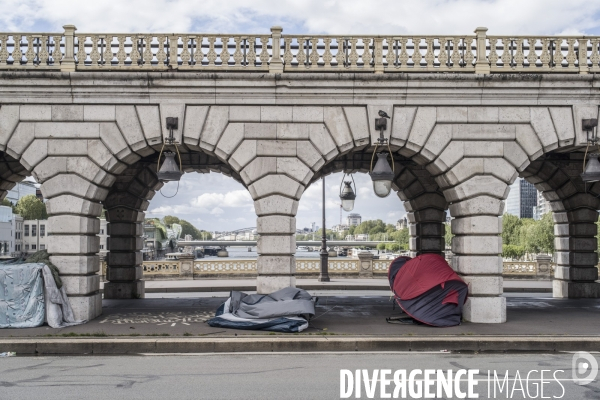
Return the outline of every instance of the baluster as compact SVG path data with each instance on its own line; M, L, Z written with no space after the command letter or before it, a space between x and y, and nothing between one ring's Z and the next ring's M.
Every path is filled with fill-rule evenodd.
M536 43L536 39L534 38L529 38L528 41L529 51L527 56L527 60L529 64L529 68L534 68L536 67L537 59L537 54L535 50Z
M12 53L13 63L13 67L15 66L19 66L21 63L23 55L21 48L21 39L22 39L21 35L15 35L17 36L13 36L14 44L13 52Z
M582 38L578 39L579 54L578 58L579 74L586 74L589 72L587 51L588 47L587 45L588 39Z
M499 57L496 49L497 39L495 38L491 38L489 39L490 47L490 52L488 58L490 62L490 68L494 68L497 67L497 63L499 59Z
M77 53L75 56L77 57L77 61L78 65L82 68L85 66L85 62L87 58L87 54L85 50L85 45L86 37L84 36L77 36L77 42L78 40L77 47Z
M208 66L215 66L215 62L217 58L217 54L215 50L214 45L217 37L211 36L209 38L208 36L209 46L209 50L207 54L207 58L209 62Z
M8 43L8 35L0 35L0 66L6 66L9 55L7 48L8 48L7 41Z
M516 62L516 67L517 69L521 69L523 68L524 60L524 53L522 48L523 44L523 39L520 38L516 40L516 50L514 58L515 64Z
M90 53L90 58L92 62L91 65L93 67L98 67L98 62L100 59L100 54L98 50L98 35L93 35L95 36L91 36L92 44L92 50Z
M39 51L38 58L39 64L37 65L46 65L48 64L49 56L48 47L49 37L45 35L42 35L40 42L41 42L41 48Z
M507 68L512 67L512 56L510 52L511 51L510 47L510 43L513 42L508 38L502 38L503 48L503 52L501 58L503 65L504 68Z
M363 52L362 56L363 66L365 68L369 68L372 58L371 52L370 48L371 40L370 38L364 38L362 39L363 45Z
M54 65L58 65L61 63L63 56L61 48L61 44L62 36L58 35L60 36L52 36L53 42L52 60Z
M262 47L261 52L259 58L263 67L268 65L269 60L270 56L268 52L268 44L269 36L262 36L261 38L260 36L261 46Z
M106 48L103 55L104 59L104 65L109 66L109 68L112 64L112 60L114 56L113 52L112 51L112 42L113 36L109 34L106 38Z
M387 50L384 57L388 68L389 68L396 65L396 55L394 47L395 43L394 39L390 37L385 39L387 48Z
M357 50L357 45L358 39L354 38L350 39L349 39L351 50L349 55L348 58L350 68L356 68L359 57Z
M154 56L152 52L152 41L153 37L151 36L145 36L144 39L143 63L144 68L152 68L152 63Z
M242 53L240 45L241 41L241 37L237 36L235 37L234 38L235 46L235 50L233 54L234 66L236 67L240 67L242 66L241 62L243 61L243 53Z
M131 63L132 67L139 66L141 66L141 60L140 45L139 40L142 38L140 37L131 36L132 46L132 48L130 54Z
M222 50L219 56L221 60L221 64L223 67L227 67L229 63L230 55L228 47L229 41L229 37L222 37L221 40L222 46Z
M256 66L256 37L250 37L248 41L248 46L249 46L247 58L248 60L249 66L252 67Z
M432 38L426 38L427 51L424 58L426 62L426 67L429 68L433 68L435 59L433 44L434 39Z
M118 50L116 54L117 62L117 66L120 67L124 67L127 56L125 49L126 36L122 35L118 35L120 36L117 36L118 46Z
M376 74L380 74L384 73L383 56L383 38L375 38L374 41L374 71Z
M293 59L293 54L291 50L291 43L293 39L294 38L288 37L287 36L284 40L284 44L285 48L284 50L283 61L286 67L288 67L292 65Z
M562 45L562 39L558 39L554 41L555 45L554 57L554 66L557 67L561 67L564 56L561 49Z
M568 38L567 41L568 47L568 51L566 56L566 60L568 64L567 68L575 67L575 63L577 60L577 56L574 49L576 39L572 38Z
M318 68L318 62L320 58L320 56L317 49L319 39L317 38L313 38L308 41L311 43L311 50L309 58L311 68L314 69Z
M398 40L399 44L401 47L401 52L398 58L399 63L397 67L408 67L409 55L407 49L408 38L403 37Z
M592 69L598 69L600 62L600 55L598 51L598 46L600 42L600 39L596 38L591 40L592 51L590 57L591 65Z
M164 48L164 45L166 38L165 36L157 36L158 44L158 50L156 54L156 58L158 63L157 65L159 68L162 67L166 65L165 63L167 59L167 55Z
M420 51L420 43L421 39L419 38L412 38L414 50L413 48L413 52L412 58L413 62L413 67L415 68L420 67L420 64L423 57Z
M444 69L448 68L448 63L449 57L448 53L449 49L449 39L445 38L439 38L440 47L440 51L438 56L438 60L440 64L440 69Z
M551 57L549 48L551 42L549 38L543 38L541 42L542 42L542 51L540 56L540 60L542 63L542 68L551 68L550 61L551 63Z
M336 38L337 48L337 52L335 56L336 62L338 67L343 68L341 67L346 67L346 53L344 48L345 40L346 39L340 38Z
M196 38L196 50L193 55L193 59L195 60L195 66L202 67L203 60L205 55L203 51L202 50L202 46L204 38L200 36ZM193 43L192 45L192 52L193 50Z
M331 46L332 38L324 38L323 41L324 41L325 49L323 56L324 66L326 69L331 67L331 63L333 59L333 56L331 52Z
M28 48L25 54L26 62L26 64L33 64L35 60L35 53L33 45L34 40L32 36L28 35L26 37L28 45Z
M306 45L306 39L304 38L298 38L298 42L299 46L298 52L296 56L297 62L298 62L298 66L307 66L306 63L307 59L306 54L305 43Z

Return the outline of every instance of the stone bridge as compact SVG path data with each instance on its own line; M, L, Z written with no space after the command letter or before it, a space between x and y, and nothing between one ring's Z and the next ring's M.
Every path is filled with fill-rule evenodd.
M176 132L185 172L221 172L244 184L254 200L258 233L257 291L268 292L295 283L295 217L302 194L311 183L332 172L368 172L377 136L374 121L380 109L392 117L385 132L394 155L394 190L408 212L413 252L441 252L444 248L444 223L447 213L452 217L454 268L469 285L470 296L465 309L465 320L497 324L506 320L506 304L502 296L501 217L509 185L520 175L535 185L551 203L555 222L557 265L554 284L554 297L599 297L596 227L600 205L600 183L584 183L579 176L588 142L581 119L598 117L600 80L593 73L600 70L599 37L491 37L480 27L470 36L312 36L282 35L281 28L273 28L270 35L133 34L78 34L73 26L65 26L65 32L32 34L0 33L0 188L3 196L18 181L32 175L40 184L49 211L49 251L62 276L78 318L92 319L102 313L99 289L99 217L104 207L110 225L106 298L143 298L141 255L143 214L162 183L156 178L157 158L167 135L166 117L179 118Z

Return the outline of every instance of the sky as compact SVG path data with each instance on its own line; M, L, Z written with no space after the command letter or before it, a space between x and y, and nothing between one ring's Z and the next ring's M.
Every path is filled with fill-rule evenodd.
M287 34L445 34L471 34L476 27L487 26L489 35L568 34L600 35L600 0L327 0L202 0L105 0L85 1L63 0L0 0L0 31L62 32L62 25L74 24L79 32L142 33L186 32L268 34L271 26L280 25ZM204 174L189 173L183 176L176 196L169 199L157 193L149 206L148 217L177 215L206 230L230 230L256 226L252 199L242 185L232 179L216 173ZM354 212L360 213L364 219L380 219L393 224L406 213L395 193L384 199L375 197L368 174L356 174L357 198ZM309 227L312 221L321 226L321 182L308 187L301 199L297 219L297 228ZM326 177L326 204L328 227L340 223L338 195L341 173ZM177 191L177 183L168 183L161 191L168 197Z

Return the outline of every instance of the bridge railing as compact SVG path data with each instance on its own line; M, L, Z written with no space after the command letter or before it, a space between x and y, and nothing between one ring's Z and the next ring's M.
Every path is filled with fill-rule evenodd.
M281 27L273 27L270 34L130 33L77 33L74 26L66 24L64 33L0 33L0 69L84 71L139 70L241 71L260 71L273 73L292 72L358 72L375 73L420 72L505 73L586 73L600 71L600 36L487 36L487 28L477 28L474 35L283 35Z

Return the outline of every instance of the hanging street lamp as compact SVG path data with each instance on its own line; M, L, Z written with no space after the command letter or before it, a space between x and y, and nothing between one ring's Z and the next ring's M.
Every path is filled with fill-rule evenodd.
M373 188L376 195L382 198L386 197L390 194L394 177L394 165L393 156L389 144L388 139L384 137L383 133L387 128L387 119L391 118L384 111L380 110L379 113L380 118L375 118L375 129L380 131L380 136L377 141L373 154L371 162L370 175L373 182ZM388 146L388 151L383 151L377 152L377 146ZM378 158L374 168L373 167L373 161L376 154ZM391 167L387 160L388 153L391 157Z
M352 211L354 207L354 203L356 198L356 188L354 180L352 175L348 174L344 174L344 176L340 185L340 195L339 195L341 202L342 209L347 212ZM347 175L353 180L349 181L343 181L346 175ZM350 186L353 185L354 189ZM342 184L345 186L342 188Z
M179 181L183 174L181 156L178 149L176 141L173 134L173 130L178 128L178 118L172 117L167 117L166 121L166 125L170 133L163 143L157 164L157 176L160 181L164 182L175 181ZM164 152L165 160L159 170L159 167L162 154L166 144L174 146L179 160L179 166L175 160L175 153L171 151Z
M597 146L599 140L597 134L596 128L598 124L598 119L582 119L582 130L586 131L588 145L587 145L584 157L583 168L583 172L580 176L584 182L595 182L600 181L600 163L598 159L600 155L596 152L590 154L588 162L586 163L587 156L590 145Z

